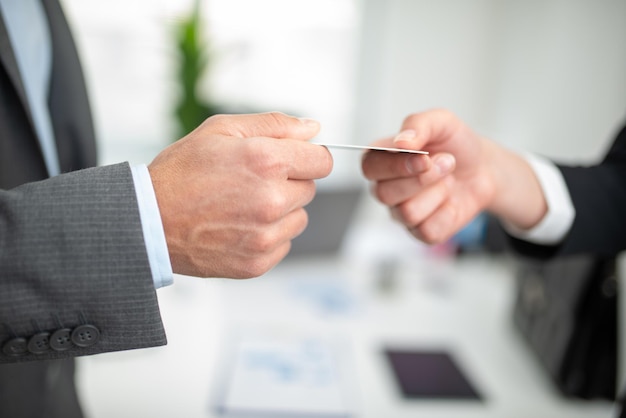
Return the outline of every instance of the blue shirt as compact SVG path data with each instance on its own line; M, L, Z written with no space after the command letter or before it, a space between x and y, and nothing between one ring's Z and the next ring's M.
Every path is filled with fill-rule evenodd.
M19 69L41 149L49 176L60 175L58 156L49 110L47 105L52 62L50 33L45 12L39 0L0 0L0 6ZM137 198L145 243L154 284L156 289L173 283L173 274L161 219L154 190L148 170L145 164L131 167Z

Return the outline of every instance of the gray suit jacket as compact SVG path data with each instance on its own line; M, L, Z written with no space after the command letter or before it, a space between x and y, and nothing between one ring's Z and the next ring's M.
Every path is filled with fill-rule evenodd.
M53 65L49 103L63 175L48 179L18 70L3 21L0 15L0 416L22 417L53 416L55 393L60 390L50 375L63 376L56 383L66 380L73 367L70 359L76 356L162 345L166 342L146 253L131 173L127 164L93 168L96 162L94 132L81 69L69 29L57 0L42 0L48 16L53 46ZM58 416L78 416L66 411ZM33 404L23 409L19 402ZM13 398L20 393L22 399Z

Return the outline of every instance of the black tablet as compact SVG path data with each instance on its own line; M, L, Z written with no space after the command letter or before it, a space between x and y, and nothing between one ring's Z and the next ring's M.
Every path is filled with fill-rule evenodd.
M459 366L450 353L443 351L413 351L386 349L384 353L390 365L399 387L404 397L413 399L482 400L482 397Z

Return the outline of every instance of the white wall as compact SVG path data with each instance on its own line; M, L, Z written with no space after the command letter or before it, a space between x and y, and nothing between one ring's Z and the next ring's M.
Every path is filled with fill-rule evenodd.
M357 55L356 39L359 16L356 0L210 0L203 0L201 6L205 33L204 40L209 46L211 62L201 94L231 108L246 111L264 111L275 110L318 119L323 125L318 141L347 142L351 140L354 76ZM161 148L174 140L173 110L178 91L175 72L177 56L172 33L175 22L190 10L192 0L62 0L73 27L87 75L99 135L102 164L126 160L133 162L149 162ZM359 165L338 164L339 177L343 167L358 176Z
M566 161L589 161L599 157L626 114L626 2L621 0L534 0L521 2L512 0L363 0L364 10L361 39L361 60L355 123L356 140L366 142L376 137L396 132L406 114L434 107L445 107L454 111L478 131L514 148L537 152Z
M445 107L454 111L477 131L516 149L533 151L569 162L594 160L599 158L626 114L626 1L622 0L352 0L267 0L262 5L256 0L211 0L202 3L215 60L206 88L217 100L260 110L281 110L319 119L323 127L319 141L365 143L396 132L406 114L434 107ZM177 93L173 74L176 58L171 35L173 23L189 8L191 1L111 0L105 3L94 0L63 0L75 29L89 82L101 141L102 163L119 161L146 162L173 138L172 106ZM338 151L332 181L360 180L358 155Z

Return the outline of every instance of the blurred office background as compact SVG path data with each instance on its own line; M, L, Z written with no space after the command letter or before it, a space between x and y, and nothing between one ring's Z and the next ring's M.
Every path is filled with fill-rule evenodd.
M201 2L203 40L208 47L209 65L199 90L203 98L233 111L282 111L319 120L323 128L316 141L362 145L397 132L405 115L434 107L450 108L478 132L515 149L539 153L569 163L597 162L626 117L626 0L551 0L547 1L477 0L209 0ZM283 290L280 275L323 275L325 284L335 276L361 274L346 287L314 288L310 293L344 295L344 300L315 299L326 308L325 325L360 330L347 346L369 343L353 357L360 387L379 393L378 398L364 393L347 415L369 417L438 416L606 416L612 406L607 402L570 403L559 396L516 334L509 318L515 292L507 260L487 255L468 265L441 262L441 255L421 246L388 219L386 211L366 194L360 201L347 237L347 260L318 272L306 260L291 263L271 277L246 282L233 284L217 280L200 282L177 276L174 287L158 291L170 342L167 348L84 358L80 380L87 411L94 417L125 416L210 416L216 387L226 383L210 371L218 366L232 327L247 320L245 313L233 314L233 306L251 307L263 296L273 300ZM193 0L63 0L83 57L100 143L100 163L147 163L178 136L174 108L180 93L175 27L192 10ZM398 346L454 344L491 401L481 405L453 403L452 410L436 403L414 404L401 399L373 352L394 340ZM335 151L335 171L319 188L367 187L361 178L358 152ZM412 300L397 295L381 305L364 295L373 288L393 295L393 281L362 288L382 276L398 276L418 307L404 306ZM386 318L346 325L363 310ZM487 352L465 340L473 336L497 347ZM207 347L188 347L190 335L201 334ZM349 307L350 314L329 315L336 305ZM223 314L241 316L240 322L227 321ZM298 302L299 290L284 293ZM438 305L445 296L455 303ZM268 313L267 323L276 322L276 317ZM463 317L470 313L478 316L471 321ZM455 280L470 274L475 280ZM442 315L426 318L412 315Z

